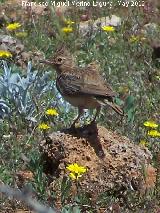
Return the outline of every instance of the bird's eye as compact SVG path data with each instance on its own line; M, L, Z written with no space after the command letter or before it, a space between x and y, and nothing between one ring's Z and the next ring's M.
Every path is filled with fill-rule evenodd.
M58 58L58 62L62 62L62 58Z

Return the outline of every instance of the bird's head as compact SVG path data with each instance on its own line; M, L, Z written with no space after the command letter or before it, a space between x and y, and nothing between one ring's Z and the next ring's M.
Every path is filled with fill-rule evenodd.
M65 63L67 59L65 58L67 57L61 56L56 56L58 57L49 58L51 59L41 60L40 62L45 64L53 66L55 68L59 67Z
M64 48L59 49L58 48L53 57L47 60L41 60L40 62L51 66L54 67L58 75L59 74L63 72L68 72L71 67L73 67L75 65L74 60L71 54L63 47Z

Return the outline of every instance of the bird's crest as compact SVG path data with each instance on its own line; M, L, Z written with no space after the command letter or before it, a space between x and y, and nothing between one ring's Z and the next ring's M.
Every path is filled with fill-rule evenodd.
M56 49L54 57L61 56L70 56L71 55L67 49L64 43L63 42L60 46L59 45L57 49Z

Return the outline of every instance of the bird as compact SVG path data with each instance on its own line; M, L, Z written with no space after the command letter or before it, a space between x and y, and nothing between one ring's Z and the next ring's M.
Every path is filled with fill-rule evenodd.
M96 109L96 112L91 124L95 122L101 110L101 106L110 106L114 111L123 116L124 114L123 110L113 101L117 95L113 90L110 85L106 82L101 73L100 66L96 61L92 62L83 68L77 66L75 59L71 53L63 46L60 46L56 51L52 58L48 59L41 60L41 64L42 63L52 66L56 71L57 76L56 79L56 86L58 90L65 100L73 106L78 108L78 114L72 123L71 128L75 128L75 125L83 114L85 109Z

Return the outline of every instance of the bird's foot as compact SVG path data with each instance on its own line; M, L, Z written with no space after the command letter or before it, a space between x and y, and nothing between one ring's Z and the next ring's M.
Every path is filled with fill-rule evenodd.
M92 121L91 121L90 125L93 126L91 125L96 126L96 124L97 124L95 120L94 120Z
M71 133L75 133L76 131L76 124L74 123L70 126L69 130Z
M75 123L73 123L70 128L70 129L74 129L72 130L76 129Z

